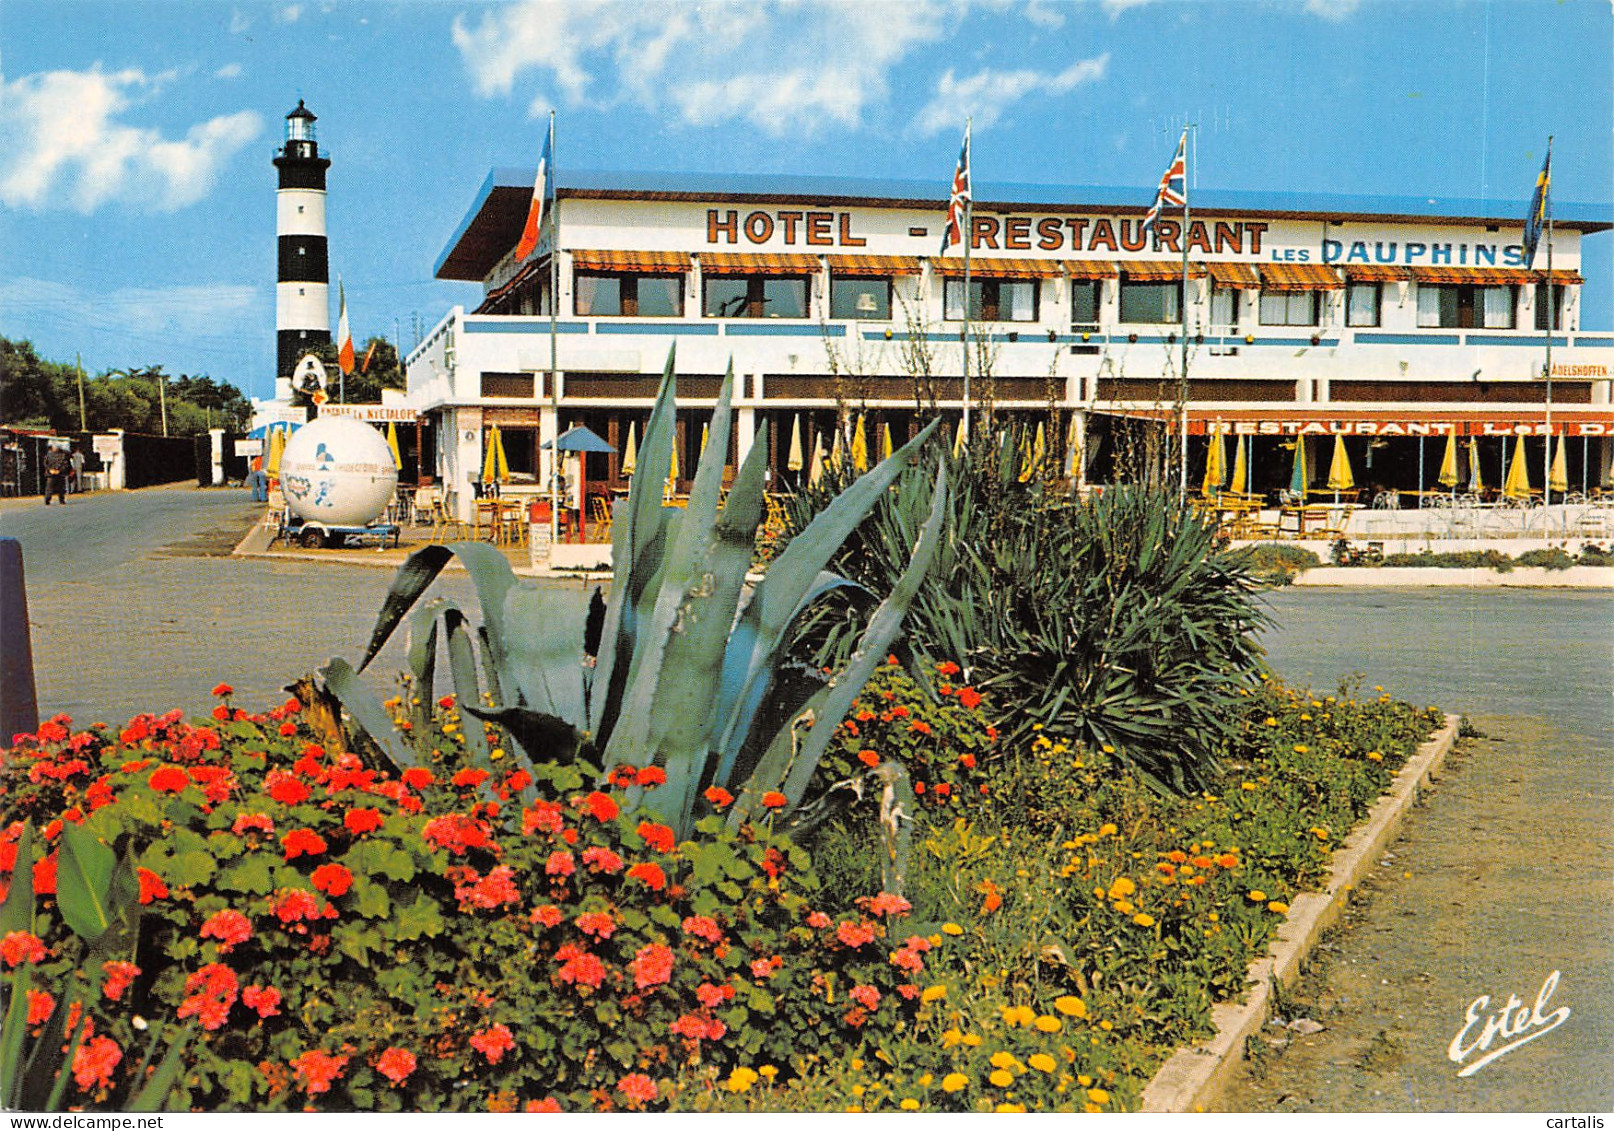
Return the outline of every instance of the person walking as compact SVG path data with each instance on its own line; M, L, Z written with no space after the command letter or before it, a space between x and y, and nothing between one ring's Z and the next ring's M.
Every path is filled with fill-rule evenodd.
M42 461L46 478L45 491L45 504L49 506L53 493L64 506L66 504L66 478L71 468L71 461L66 451L53 445L47 448Z
M84 457L82 452L75 448L71 451L69 459L71 472L70 485L72 493L77 494L83 493L84 489L83 477Z

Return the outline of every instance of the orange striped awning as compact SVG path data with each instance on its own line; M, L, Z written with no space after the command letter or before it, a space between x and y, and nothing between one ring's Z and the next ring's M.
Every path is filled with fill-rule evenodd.
M1585 280L1582 274L1577 270L1555 269L1550 272L1550 282L1557 286L1580 285L1584 284ZM1539 272L1540 279L1544 282L1548 281L1549 272Z
M691 257L687 252L670 251L578 250L572 252L573 267L578 270L659 273L687 273L691 267Z
M1259 289L1261 285L1261 277L1253 264L1241 262L1213 262L1206 263L1211 278L1217 286L1236 289Z
M918 257L910 256L845 255L828 255L827 259L830 270L837 275L848 276L871 277L920 274L921 269Z
M1101 260L1064 260L1062 263L1066 274L1073 279L1096 280L1116 277L1118 268L1113 261Z
M820 267L819 258L813 255L785 253L725 253L708 252L700 254L699 261L704 275L787 275L816 274Z
M971 278L1054 278L1061 277L1066 273L1061 261L1046 259L976 258L971 259L970 270ZM962 257L948 257L931 259L933 271L944 277L962 277L965 273L965 263Z
M1412 277L1416 282L1429 284L1480 285L1492 286L1509 285L1525 285L1535 282L1539 277L1538 273L1529 270L1513 268L1484 268L1437 266L1414 266L1410 268Z
M1263 289L1275 292L1294 292L1341 289L1345 285L1336 270L1326 265L1307 263L1269 263L1260 265Z
M1183 266L1180 260L1132 260L1118 263L1123 278L1136 281L1161 281L1180 280L1183 273ZM1202 278L1206 273L1204 264L1195 262L1188 265L1188 273L1191 278Z
M1343 268L1348 282L1400 282L1411 278L1410 270L1404 266L1380 264L1346 264Z

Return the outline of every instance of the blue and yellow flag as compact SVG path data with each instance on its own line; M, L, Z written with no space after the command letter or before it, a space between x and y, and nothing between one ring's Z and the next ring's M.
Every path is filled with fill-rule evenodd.
M1549 138L1548 151L1536 185L1524 226L1523 241L1524 268L1532 267L1536 252L1550 209L1550 189L1551 139Z

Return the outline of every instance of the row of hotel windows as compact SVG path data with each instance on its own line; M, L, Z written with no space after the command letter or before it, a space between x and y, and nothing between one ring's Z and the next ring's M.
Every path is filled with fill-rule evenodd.
M579 316L683 317L684 276L676 274L578 272L575 277L573 312ZM703 280L702 312L705 317L806 319L812 317L810 280L805 276L716 276ZM1517 329L1520 286L1418 283L1416 326L1424 328ZM979 321L1040 322L1041 279L984 278L969 281L970 319ZM830 277L828 317L833 320L890 320L893 308L893 277ZM1119 322L1133 324L1179 324L1181 289L1179 281L1123 281L1119 283ZM1321 323L1321 291L1262 291L1256 306L1260 325L1314 327ZM1344 322L1349 327L1379 327L1384 287L1378 282L1351 282L1345 287ZM1072 279L1070 304L1072 324L1089 327L1099 324L1100 281ZM1220 328L1238 324L1238 290L1217 286L1211 290L1210 324ZM944 284L943 320L961 321L964 309L964 281L948 278ZM1547 329L1548 286L1538 282L1534 301L1535 329ZM1554 329L1561 329L1565 287L1553 287ZM528 296L524 313L546 312L547 307L535 296Z

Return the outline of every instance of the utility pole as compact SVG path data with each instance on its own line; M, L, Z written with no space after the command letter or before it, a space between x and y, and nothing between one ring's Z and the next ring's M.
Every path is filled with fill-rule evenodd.
M82 358L81 353L76 355L77 383L80 414L80 432L87 431L84 386L84 376L82 364Z

